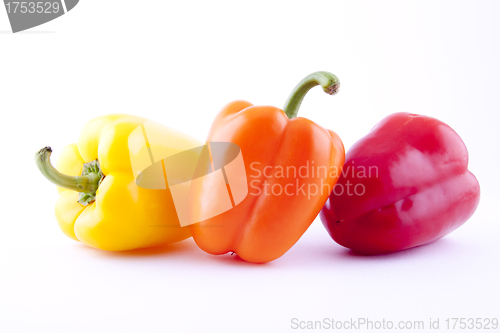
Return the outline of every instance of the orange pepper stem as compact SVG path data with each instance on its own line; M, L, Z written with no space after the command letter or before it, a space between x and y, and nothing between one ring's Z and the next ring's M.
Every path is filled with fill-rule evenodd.
M50 181L58 186L79 192L79 203L85 206L94 201L95 201L96 192L104 177L97 160L84 164L83 168L82 175L78 176L68 176L56 170L50 161L50 157L52 150L50 147L44 147L35 154L35 161L38 168L42 174Z
M318 85L322 86L324 91L332 96L338 92L340 85L339 79L333 74L328 72L323 71L319 71L311 74L305 77L294 89L288 98L283 109L283 110L290 120L297 117L298 111L303 100L308 91L312 88Z

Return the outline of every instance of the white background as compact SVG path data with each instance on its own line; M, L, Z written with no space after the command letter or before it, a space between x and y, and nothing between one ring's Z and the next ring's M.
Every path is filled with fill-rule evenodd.
M500 67L500 1L365 1L226 1L169 1L81 0L80 4L63 17L23 33L11 34L6 12L0 7L0 109L2 117L0 268L0 332L292 332L291 319L305 320L368 318L372 320L423 320L427 329L429 319L439 319L443 332L446 317L480 318L500 317L499 175ZM331 98L317 87L307 95L299 114L339 133L348 148L384 116L401 111L426 114L446 122L459 133L469 148L470 168L481 184L482 196L478 211L465 225L436 243L398 253L371 257L358 256L331 241L318 218L298 243L282 258L264 265L249 264L229 255L214 257L199 250L191 239L164 248L123 253L108 253L83 246L65 237L59 230L52 212L58 193L37 171L32 157L39 148L50 144L56 152L77 139L80 128L93 117L116 112L136 114L184 131L203 141L218 110L230 100L245 99L257 105L282 106L292 88L304 76L316 70L329 70L338 76L342 84L339 94Z

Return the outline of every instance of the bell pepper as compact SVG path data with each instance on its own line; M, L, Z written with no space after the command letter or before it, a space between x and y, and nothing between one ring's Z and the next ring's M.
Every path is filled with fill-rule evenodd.
M479 182L468 169L468 153L465 145L457 133L449 126L438 120L427 116L405 113L396 113L385 118L380 122L364 137L358 141L349 149L341 175L320 215L322 222L332 238L339 244L361 254L379 254L407 249L434 241L448 234L460 226L470 218L478 206L480 194Z
M338 177L334 169L341 167L344 162L344 148L341 140L335 132L326 129L305 118L297 117L298 110L305 95L314 86L321 85L325 92L332 95L336 93L339 87L339 81L335 75L325 72L316 72L303 79L294 90L288 99L283 110L272 106L255 106L245 101L236 101L228 104L218 114L211 127L207 142L229 142L240 146L247 177L248 195L238 204L228 211L190 226L194 240L201 249L211 254L217 255L233 252L246 261L257 263L269 262L280 257L294 245L314 220L324 204ZM204 189L211 185L202 181L201 190L193 194L197 202L205 202L213 193ZM212 208L201 205L193 208L202 215Z
M61 152L55 169L50 163L51 147L45 147L36 154L35 158L38 168L46 178L57 185L60 195L55 208L55 215L60 228L66 236L92 247L112 251L118 251L149 247L176 242L190 237L189 228L180 226L169 189L155 190L141 188L136 185L135 176L130 162L134 152L130 151L128 141L130 133L145 123L147 119L129 115L114 114L97 118L84 125L77 143L66 146ZM201 145L198 141L181 133L165 128L165 134L172 140L161 143L167 147L175 142L192 148Z

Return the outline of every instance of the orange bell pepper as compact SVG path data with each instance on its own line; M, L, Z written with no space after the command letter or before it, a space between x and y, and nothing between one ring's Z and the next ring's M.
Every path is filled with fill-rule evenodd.
M190 226L194 240L201 249L211 254L217 255L233 252L246 261L258 263L268 262L278 258L288 251L298 240L314 220L325 203L339 176L345 157L343 143L335 132L328 130L305 118L296 118L299 107L306 93L314 86L321 85L324 91L332 95L340 88L337 76L327 72L316 72L303 79L292 92L283 110L270 106L255 106L245 101L237 101L230 103L223 108L215 119L208 136L207 142L229 142L237 144L241 149L247 177L248 195L238 204L231 209L221 214ZM202 203L213 194L209 191L198 190L196 194L196 202ZM196 208L201 215L210 208L200 204ZM199 188L210 188L208 183Z

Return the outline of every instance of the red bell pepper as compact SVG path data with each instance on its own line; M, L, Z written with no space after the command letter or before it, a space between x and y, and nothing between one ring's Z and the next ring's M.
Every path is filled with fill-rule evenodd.
M478 206L480 194L479 182L468 169L468 153L465 145L457 133L449 126L438 120L427 116L405 113L397 113L387 117L380 122L348 151L342 173L320 215L323 223L332 238L341 245L362 254L379 254L407 249L434 241L448 234L460 226L470 218Z

